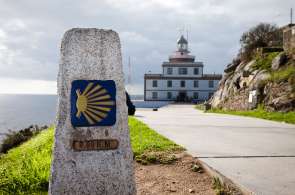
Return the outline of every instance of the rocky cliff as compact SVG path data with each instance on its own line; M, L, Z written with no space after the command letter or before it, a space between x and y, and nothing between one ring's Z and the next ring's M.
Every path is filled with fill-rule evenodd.
M257 54L251 61L245 62L238 60L233 60L233 62L226 67L222 80L220 81L218 89L210 100L212 107L228 110L247 110L256 108L258 105L262 105L267 111L281 111L286 112L295 110L295 62L294 55L288 54L284 52L279 52L269 52Z

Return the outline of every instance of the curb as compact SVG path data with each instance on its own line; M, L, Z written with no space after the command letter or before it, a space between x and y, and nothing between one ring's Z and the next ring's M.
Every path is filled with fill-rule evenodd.
M201 160L197 157L194 157L200 164L205 171L206 172L212 177L218 178L224 186L225 186L229 189L230 189L232 195L256 195L254 194L256 193L252 192L243 186L234 182L230 179L226 177L210 166L206 163Z

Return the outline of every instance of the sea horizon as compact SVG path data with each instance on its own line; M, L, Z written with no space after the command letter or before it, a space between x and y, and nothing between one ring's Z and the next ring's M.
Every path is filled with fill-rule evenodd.
M57 94L6 94L2 93L4 94L0 94L0 142L6 134L10 131L18 131L25 128L29 127L31 125L35 125L42 126L46 125L48 126L54 124L55 122L57 106ZM167 104L167 102L145 102L143 99L143 95L131 95L131 99L137 108L145 108L160 107Z

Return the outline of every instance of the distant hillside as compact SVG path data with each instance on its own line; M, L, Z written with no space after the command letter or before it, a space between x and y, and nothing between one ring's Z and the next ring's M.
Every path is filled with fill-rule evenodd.
M235 60L230 64L226 68L218 89L213 96L210 101L213 108L218 108L226 110L248 110L256 108L258 105L262 105L267 111L281 111L286 112L295 110L295 63L294 52L289 53L276 49L268 51L262 51L256 53L256 55L246 62L239 60Z

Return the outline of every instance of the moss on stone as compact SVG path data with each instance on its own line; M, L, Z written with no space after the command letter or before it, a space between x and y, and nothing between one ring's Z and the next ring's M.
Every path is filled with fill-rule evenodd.
M270 52L272 53L267 53L262 57L257 55L255 59L256 60L252 67L254 68L252 69L261 70L265 70L270 71L271 69L272 62L273 60L280 52Z

